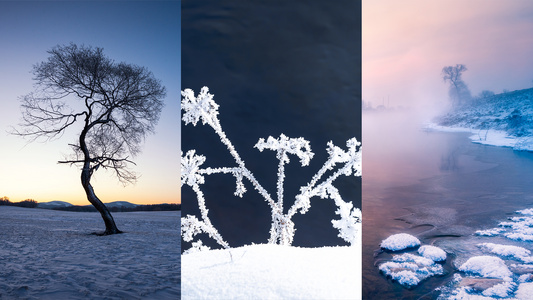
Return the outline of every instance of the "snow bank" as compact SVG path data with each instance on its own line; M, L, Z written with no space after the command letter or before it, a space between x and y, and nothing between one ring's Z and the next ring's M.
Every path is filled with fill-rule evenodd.
M490 129L486 130L475 129L463 127L450 127L433 124L425 124L424 129L428 131L452 132L465 132L473 134L469 137L472 142L485 145L514 148L512 150L523 151L533 151L533 137L525 136L519 137L508 134L506 131Z
M430 129L448 131L459 131L459 128L468 130L473 133L472 140L477 143L499 146L511 147L515 150L529 151L533 151L533 89L525 89L511 92L507 92L476 100L468 104L437 118L436 122L442 126L436 125L428 126Z
M390 236L386 239L381 242L381 248L393 251L398 251L413 247L416 247L420 245L419 239L409 234L405 233L401 233L399 234L395 234Z
M503 260L497 257L491 256L476 256L467 260L464 264L459 267L459 270L464 272L468 274L477 275L484 277L499 278L506 280L510 280L511 272L505 264Z
M267 244L259 244L227 249L203 251L182 255L182 299L339 299L361 299L361 253L360 247L339 247L305 248Z
M446 252L440 248L435 246L427 245L423 245L418 249L418 253L423 256L423 257L428 258L436 262L443 261L445 261L447 256Z

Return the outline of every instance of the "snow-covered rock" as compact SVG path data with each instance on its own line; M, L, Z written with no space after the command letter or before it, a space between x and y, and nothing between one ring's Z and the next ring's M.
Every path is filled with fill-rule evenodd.
M409 287L418 285L423 280L435 275L441 275L444 271L442 265L436 263L431 259L407 253L400 255L395 255L392 260L381 264L378 269L393 280L404 286Z
M510 280L511 272L502 259L498 257L492 256L474 256L466 261L466 262L459 267L459 270L468 274L477 275L484 277L499 278L506 280Z
M435 246L427 245L423 245L418 249L418 253L423 256L423 257L428 258L436 262L443 261L445 261L447 256L446 252L440 248Z
M526 249L522 247L510 245L503 245L491 243L481 243L483 244L478 244L478 248L479 247L492 253L500 256L516 258L517 259L523 259L531 255L531 251Z
M390 236L386 239L381 242L381 248L393 251L398 251L413 247L419 247L420 243L419 239L409 234L405 233L401 233L399 234L395 234Z
M491 297L496 297L503 298L511 296L515 290L517 286L517 284L513 282L507 281L496 285L483 291L482 293L484 296Z
M506 230L502 228L493 228L491 229L483 230L479 230L475 232L476 235L483 236L494 236L498 235Z
M515 294L515 299L525 300L529 300L532 299L533 291L533 284L532 282L529 282L525 283L520 283Z

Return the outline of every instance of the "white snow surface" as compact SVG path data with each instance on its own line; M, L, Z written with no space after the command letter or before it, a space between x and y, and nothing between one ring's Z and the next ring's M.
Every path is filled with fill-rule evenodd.
M126 233L107 236L95 236L91 232L101 232L105 229L103 221L98 213L86 212L72 212L4 206L0 206L0 299L61 299L180 299L180 212L140 212L112 213L117 226Z
M182 300L193 299L361 299L361 247L348 246L313 248L305 248L268 244L258 244L235 248L195 252L182 255Z
M390 236L381 242L381 248L393 251L398 251L413 247L416 247L420 245L419 239L409 234L405 233L395 234Z
M498 257L492 256L475 256L468 259L464 264L459 267L459 270L470 274L477 275L488 278L498 278L506 280L510 280L511 272L503 260Z
M423 256L423 257L428 258L436 262L443 261L445 261L447 256L446 252L440 248L435 246L429 245L423 245L418 249L418 253Z

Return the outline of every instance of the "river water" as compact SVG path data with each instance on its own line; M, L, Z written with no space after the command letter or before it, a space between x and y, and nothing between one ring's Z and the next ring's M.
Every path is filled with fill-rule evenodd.
M455 271L453 265L461 264L469 257L482 254L476 246L484 238L473 235L477 230L494 228L517 210L533 207L533 186L532 181L533 153L517 152L509 148L487 146L471 143L466 133L427 132L422 129L423 119L408 111L395 112L364 112L363 118L363 299L434 299L439 295L434 289L447 283ZM390 253L381 252L379 246L382 240L393 234L403 232L417 236L423 244L431 244L441 247L450 254L444 266L445 275L427 279L415 288L407 289L380 274L377 265L391 257Z

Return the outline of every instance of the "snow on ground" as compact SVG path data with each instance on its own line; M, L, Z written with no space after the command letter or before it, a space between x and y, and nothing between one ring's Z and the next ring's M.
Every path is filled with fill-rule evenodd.
M450 111L444 115L438 116L435 121L439 124L431 124L425 127L431 130L458 132L463 131L470 132L474 135L470 137L473 142L488 145L510 147L515 150L526 151L533 151L533 89L526 89L503 93L490 96L483 98L474 99L470 103Z
M393 251L398 251L403 250L407 248L416 247L420 245L420 241L415 237L409 234L405 233L401 233L389 236L387 239L383 240L380 246L385 249Z
M0 295L0 299L180 299L180 212L139 212L113 213L117 227L126 233L110 236L96 236L89 233L104 231L104 224L99 214L90 212L72 212L4 206L0 206Z
M182 299L335 299L361 299L361 250L359 246L348 246L313 248L304 248L267 244L258 244L229 249L202 251L182 255Z

